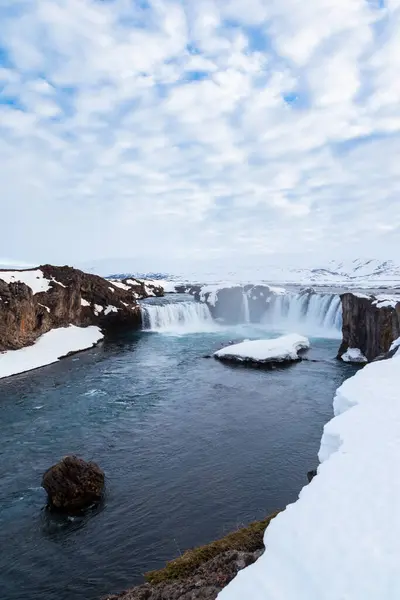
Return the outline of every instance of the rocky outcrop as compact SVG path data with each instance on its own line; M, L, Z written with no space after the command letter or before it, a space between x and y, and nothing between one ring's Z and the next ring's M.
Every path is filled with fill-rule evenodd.
M388 301L381 298L370 297L360 294L346 293L341 296L343 315L343 340L338 353L339 358L346 354L349 349L359 349L369 362L388 352L393 341L400 337L400 303L392 299Z
M0 271L0 351L19 349L35 342L38 337L54 328L63 327L71 324L83 327L95 325L106 331L122 327L127 328L141 328L141 314L139 306L130 289L123 289L100 277L68 267L60 267L45 265L35 270L23 271ZM40 291L40 282L45 291Z
M165 582L156 585L146 584L137 587L118 595L108 596L103 600L215 600L222 589L232 581L239 571L254 563L262 555L263 549L253 552L229 551L220 554L200 567L190 576L181 580Z
M46 491L48 495L48 504L49 508L60 511L72 513L87 508L100 500L103 493L105 481L104 473L96 463L91 462L87 462L75 456L67 456L47 470L43 476L42 482L42 486Z

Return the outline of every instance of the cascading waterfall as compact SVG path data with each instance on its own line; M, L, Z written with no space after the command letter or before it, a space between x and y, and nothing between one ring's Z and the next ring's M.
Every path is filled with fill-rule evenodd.
M289 329L295 331L305 332L310 335L320 335L334 337L340 337L342 324L342 314L340 296L333 294L320 294L316 293L304 294L289 293L276 296L272 298L270 307L267 311L262 322L276 329Z
M141 308L143 321L143 327L145 330L163 333L191 333L213 331L218 327L213 319L207 304L191 301L181 302L153 304L142 304Z
M247 294L244 290L243 295L243 309L244 323L249 324L250 322L250 316L249 299Z

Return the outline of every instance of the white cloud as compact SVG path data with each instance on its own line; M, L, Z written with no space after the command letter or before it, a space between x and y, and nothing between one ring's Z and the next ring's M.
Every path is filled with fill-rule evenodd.
M398 155L400 150L400 113L399 55L400 3L393 0L380 9L378 3L361 0L251 0L244 5L240 0L152 0L147 7L133 0L96 1L92 0L16 0L12 12L7 2L0 2L3 35L0 52L0 162L3 235L0 244L0 254L36 261L72 262L106 256L136 256L161 269L168 261L220 258L228 263L276 253L312 253L322 259L350 253L392 257L400 230Z

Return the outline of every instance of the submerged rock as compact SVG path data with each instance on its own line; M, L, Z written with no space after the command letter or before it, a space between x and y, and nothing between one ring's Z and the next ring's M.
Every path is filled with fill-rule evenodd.
M59 462L48 469L43 476L42 482L42 486L46 491L48 495L48 506L53 509L68 512L74 512L87 508L94 503L100 500L103 493L105 481L104 473L96 463L92 462L87 462L76 456L67 456Z

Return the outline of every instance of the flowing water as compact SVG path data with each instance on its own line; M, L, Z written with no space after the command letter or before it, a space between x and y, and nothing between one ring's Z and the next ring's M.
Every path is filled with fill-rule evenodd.
M132 333L38 371L0 381L1 440L0 451L0 585L3 600L92 600L140 582L144 571L157 568L187 548L210 541L240 525L262 517L295 500L306 479L306 472L315 466L323 425L331 416L334 391L355 369L336 360L338 340L314 338L308 357L319 362L304 361L285 369L266 371L231 367L204 357L231 341L272 336L267 325L246 324L228 328L212 321L208 308L185 297L181 302L150 301L144 305L147 331ZM40 486L42 472L68 452L96 461L106 470L107 488L103 505L81 517L57 517L44 510L45 495Z
M341 339L342 315L340 296L333 294L301 294L289 293L280 295L272 299L271 305L265 314L263 322L271 328L280 330L284 329L317 336Z

